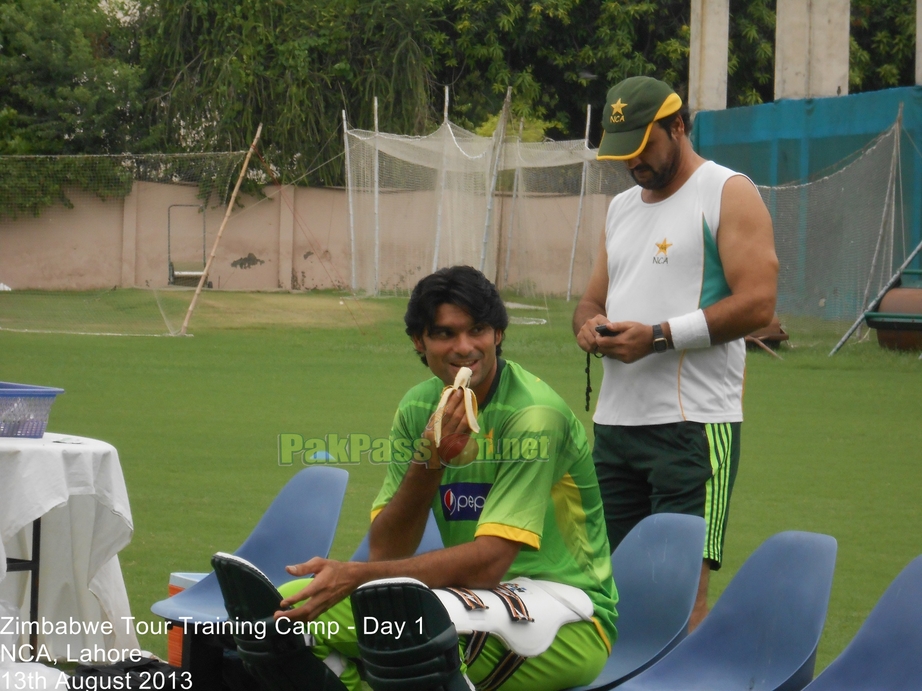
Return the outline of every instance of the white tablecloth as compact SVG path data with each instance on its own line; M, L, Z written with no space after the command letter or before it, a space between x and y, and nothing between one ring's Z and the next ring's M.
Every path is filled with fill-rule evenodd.
M39 607L39 621L43 626L58 629L49 635L40 634L38 642L55 660L94 651L96 659L104 659L105 651L138 648L137 638L127 619L131 617L127 594L117 555L132 540L133 526L127 492L116 449L108 443L87 438L48 433L41 439L0 438L0 600L18 610L23 623L29 620L28 573L7 572L6 557L30 558L32 520L42 517ZM111 621L113 632L109 635L92 630L97 623ZM20 644L28 643L28 635L20 635ZM68 631L59 631L64 624Z

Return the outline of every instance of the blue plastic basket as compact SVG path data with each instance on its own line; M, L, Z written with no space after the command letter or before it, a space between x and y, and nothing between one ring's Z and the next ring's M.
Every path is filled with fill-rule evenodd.
M13 437L40 438L44 435L51 407L57 395L64 393L64 389L32 385L0 382L0 437Z

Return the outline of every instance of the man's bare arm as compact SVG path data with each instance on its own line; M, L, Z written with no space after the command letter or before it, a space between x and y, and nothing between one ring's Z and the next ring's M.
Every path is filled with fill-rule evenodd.
M774 316L777 292L778 261L775 250L771 217L757 190L749 180L741 176L734 176L725 183L722 197L720 222L717 240L718 250L731 295L706 308L704 312L713 344L725 343L745 336L769 324Z
M496 586L508 570L521 548L520 543L493 536L481 536L471 542L405 559L364 563L360 562L338 562L317 557L287 569L294 576L314 575L314 580L297 594L282 601L280 610L274 616L307 621L312 620L335 604L351 594L355 589L364 583L381 578L400 577L416 578L431 587L458 586L472 588L491 588ZM304 604L293 610L286 609L306 598Z
M408 470L394 496L375 518L369 531L369 561L376 561L402 559L413 555L422 540L429 512L443 474L443 469L431 470L426 465L413 463Z
M734 176L724 184L717 244L725 278L731 291L730 295L703 310L712 345L728 342L745 336L769 324L774 314L777 289L778 260L775 253L771 218L756 188L743 176ZM611 325L620 335L613 337L596 337L598 352L627 363L636 361L653 353L653 326L636 322L616 322ZM670 346L674 346L669 322L663 322L662 327Z

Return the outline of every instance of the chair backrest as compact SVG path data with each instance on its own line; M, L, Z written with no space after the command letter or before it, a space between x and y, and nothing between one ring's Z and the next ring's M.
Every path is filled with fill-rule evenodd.
M328 556L333 540L348 481L348 473L344 469L325 466L313 466L302 470L289 480L267 509L247 539L234 553L253 563L278 585L292 579L285 569L286 565L318 556ZM190 621L204 622L223 621L227 616L217 579L213 571L198 582L174 596L158 602L151 607L153 613L173 621L179 621L181 616L193 617Z
M890 585L848 646L807 688L812 691L917 691L922 688L922 555L911 562Z
M443 548L444 547L434 515L430 510L428 517L426 526L420 544L415 553L417 555ZM369 553L369 537L367 533L350 559L350 561L367 562Z
M703 517L661 512L644 518L625 536L612 555L612 568L619 597L617 626L618 638L602 671L592 683L570 691L589 691L611 688L638 674L662 657L686 636L700 577L706 526Z
M624 680L644 670L670 650L687 635L689 619L694 605L700 576L706 528L704 519L697 516L663 513L646 517L629 532L612 554L612 568L619 596L618 609L618 639L606 668L610 681Z
M746 689L750 691L800 691L812 678L817 647L825 620L835 563L836 542L832 537L813 533L792 531L777 534L765 541L746 561L731 581L700 626L653 666L620 686L620 691L679 689L683 691L723 691L731 689Z
M367 583L352 593L351 602L356 626L357 642L365 673L365 681L376 691L469 691L470 687L460 670L461 664L458 636L455 627L437 596L423 584L402 579L389 579ZM374 624L367 626L365 622L403 622L405 627L398 638L392 633L379 632Z
M255 563L276 585L287 581L292 578L285 570L286 565L304 561L315 556L327 557L332 545L348 481L348 472L344 469L326 466L313 466L299 471L283 488L268 508L249 536L234 554Z

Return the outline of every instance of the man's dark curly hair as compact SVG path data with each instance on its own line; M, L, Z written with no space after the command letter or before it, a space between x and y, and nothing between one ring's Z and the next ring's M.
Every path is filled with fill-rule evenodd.
M408 336L420 338L434 327L437 311L442 304L450 304L461 308L467 312L476 324L487 324L495 330L504 332L508 326L509 320L504 304L495 286L479 271L469 266L455 266L441 269L421 279L413 289L404 319ZM496 356L500 355L502 350L501 343L496 348ZM425 354L419 354L423 364L427 364Z

